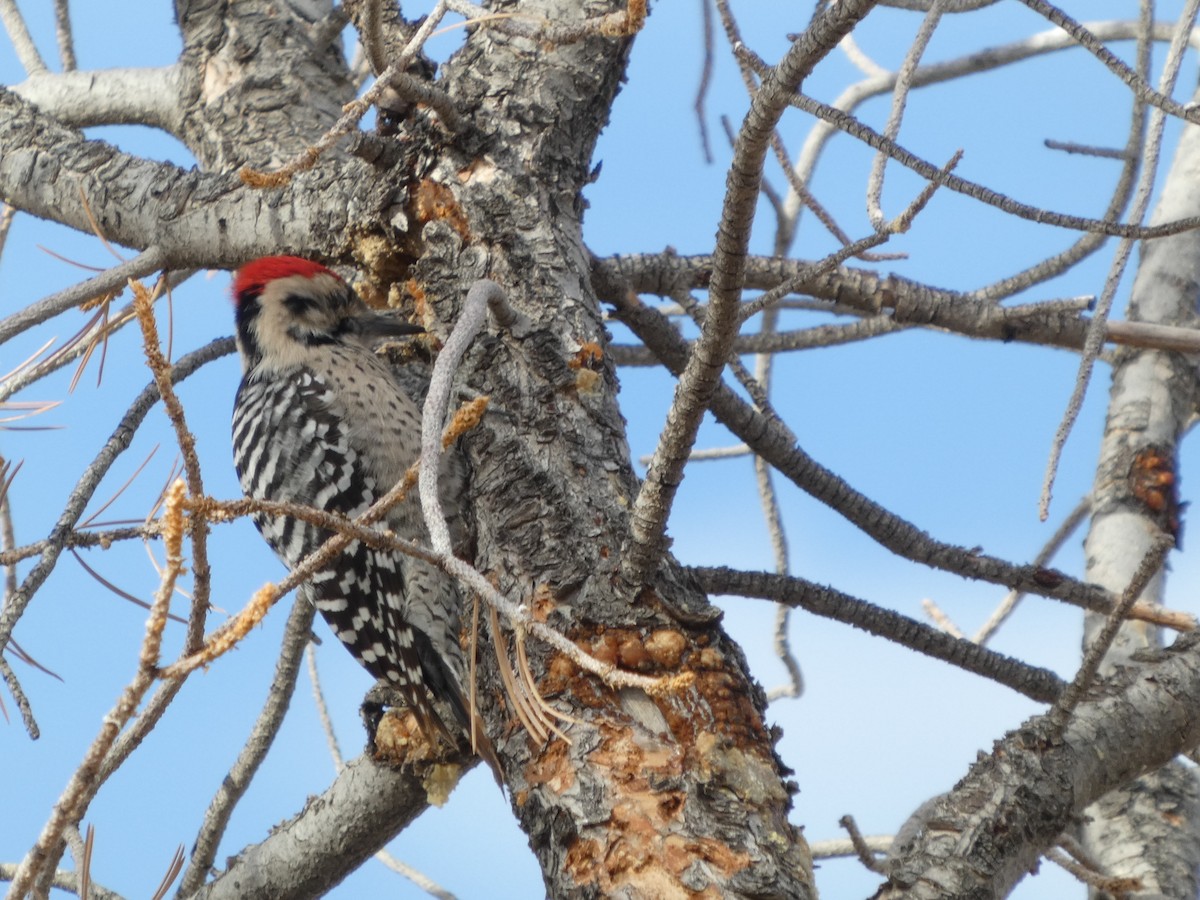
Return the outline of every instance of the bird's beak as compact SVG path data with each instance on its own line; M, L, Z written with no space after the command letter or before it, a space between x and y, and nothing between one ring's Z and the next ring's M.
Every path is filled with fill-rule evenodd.
M363 316L355 319L356 330L365 338L369 340L383 340L408 335L422 333L426 330L423 327L406 322L392 315L380 313L369 316Z

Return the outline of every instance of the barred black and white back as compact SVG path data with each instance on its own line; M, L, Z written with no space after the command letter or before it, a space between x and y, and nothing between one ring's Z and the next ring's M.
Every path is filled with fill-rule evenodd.
M363 473L361 463L331 411L332 391L308 370L299 370L292 381L245 380L238 393L233 426L235 460L243 491L248 496L298 504L354 517L365 511L385 490ZM414 649L414 634L403 618L405 591L403 566L394 553L372 549L356 540L349 543L332 565L316 573L302 589L339 637L370 673L395 685L420 718L424 699L420 660ZM290 569L330 538L330 532L296 518L256 514L253 519L264 537Z
M420 412L371 349L381 337L419 330L369 310L338 277L319 265L292 257L271 257L245 266L235 279L238 341L244 372L233 415L234 456L242 488L248 497L299 504L355 518L387 492L419 455ZM458 598L448 578L431 564L397 552L375 549L355 540L301 589L367 671L394 688L431 741L440 733L456 744L430 700L430 692L446 700L465 730L471 724L462 689L465 663L458 641ZM299 519L261 514L254 517L259 530L290 569L324 543L330 532ZM403 537L424 542L426 532L415 495L391 510L384 525ZM480 751L496 767L490 745Z

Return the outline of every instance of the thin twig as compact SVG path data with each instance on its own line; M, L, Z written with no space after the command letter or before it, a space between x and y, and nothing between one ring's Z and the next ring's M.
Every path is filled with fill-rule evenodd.
M52 887L78 895L79 889L79 879L77 873L63 870L56 870L53 875L51 882ZM127 900L122 895L92 882L90 886L91 900ZM19 868L18 864L0 863L0 881L13 881Z
M1089 328L1075 384L1052 443L1039 502L1039 516L1043 521L1048 518L1053 486L1065 443L1081 410L1084 398L1105 333L1104 326L1133 248L1133 240L1126 238L1119 242ZM1158 169L1165 119L1162 107L1151 110L1147 139L1142 155L1141 173L1131 212L1132 221L1140 222L1148 209ZM1189 0L1179 20L1175 35L1170 45L1160 81L1163 91L1169 94L1173 89L1183 61L1187 37L1200 10L1200 0ZM1022 0L1040 11L1044 5L1040 0Z
M344 765L344 760L325 698L316 662L315 644L311 641L306 644L305 651L305 659L313 691L314 703L318 716L336 772L340 772Z
M1120 877L1103 874L1074 861L1056 846L1046 851L1045 857L1097 892L1108 896L1121 897L1143 890L1144 886L1142 880L1136 877Z
M190 895L202 885L212 866L225 830L237 804L246 793L279 732L295 691L302 657L310 639L316 608L302 593L294 603L285 628L281 651L277 659L273 678L263 707L237 758L210 802L193 845L188 866L179 889L181 896Z
M67 0L54 0L56 38L63 71L68 72L76 70L77 64L75 53L71 19Z
M790 571L789 546L768 462L755 455L754 460L755 475L760 503L770 539L776 572L784 575ZM801 668L791 649L789 628L791 615L790 607L780 604L776 608L773 643L776 656L783 664L788 675L788 683L770 690L767 695L769 701L786 697L799 698L804 692L804 682ZM769 403L771 394L774 356L770 354L756 354L754 377L765 402ZM778 309L769 309L764 312L760 327L761 335L775 332L778 320Z
M15 207L11 206L4 202L0 202L0 254L2 254L13 222L17 211Z
M34 740L40 738L40 730L33 714L31 705L20 683L5 657L0 653L0 677L4 682L14 700L21 715L23 724L29 737Z
M710 0L698 0L702 14L702 34L703 58L700 78L693 106L698 125L702 151L706 163L711 165L714 159L709 139L706 117L706 101L714 64L713 43L713 24Z
M675 690L682 682L676 677L660 679L630 673L598 660L583 651L567 637L533 618L529 612L506 598L474 567L456 557L437 489L439 462L443 447L442 423L446 420L453 378L462 356L483 324L489 297L504 290L493 281L478 280L468 291L455 326L436 360L422 414L422 449L419 465L420 500L434 553L432 561L461 583L467 590L476 592L514 627L519 627L558 650L584 670L596 675L613 687L636 687L655 695ZM691 675L684 675L683 681L690 680Z
M1061 694L1064 684L1052 671L1032 666L961 639L955 638L924 623L833 589L796 577L763 572L744 572L726 568L692 567L687 570L708 594L725 594L771 600L849 625L994 681L1040 702L1051 702Z
M970 297L995 302L1061 274L1099 250L1107 242L1103 236L1095 234L1084 234L1071 246L1018 272L971 292ZM1115 221L1123 216L1134 193L1136 179L1141 159L1140 150L1144 141L1148 110L1143 103L1135 101L1131 106L1122 164L1101 219ZM1137 43L1136 54L1138 70L1147 74L1150 69L1152 41L1157 32L1154 26L1144 20L1137 23ZM1143 17L1147 13L1143 3Z
M1071 230L1142 240L1169 236L1200 228L1200 216L1188 217L1154 226L1144 226L1123 222L1115 222L1060 213L1020 202L976 182L954 175L947 175L943 183L945 187L1016 217L1040 224L1047 224ZM798 92L790 102L793 106L824 120L876 150L881 150L894 160L930 181L936 179L940 171L938 167L878 133L858 120L833 107Z
M19 61L28 76L47 72L48 68L34 42L22 15L16 5L15 0L0 0L0 20L8 34L11 43Z
M63 830L81 820L101 783L98 776L104 759L120 731L133 715L146 692L157 677L162 635L175 582L183 569L182 547L185 533L183 500L186 488L181 481L174 486L163 515L164 544L166 548L167 566L155 598L140 651L137 672L111 711L105 716L99 732L54 808L34 846L21 864L10 890L10 897L23 898L36 885L47 887L61 855Z
M858 856L858 852L848 837L844 839L828 839L809 842L809 847L813 860L820 860L853 857ZM889 835L862 836L862 841L873 854L888 854L893 844L893 837Z
M1175 543L1174 536L1161 535L1155 541L1140 562L1118 603L1106 619L1103 627L1088 646L1086 652L1074 679L1065 689L1049 714L1059 730L1065 729L1074 710L1082 700L1093 681L1108 650L1128 617L1128 613L1154 576L1158 573Z
M1099 147L1052 139L1045 139L1042 144L1049 149L1058 150L1070 154L1082 155L1091 157L1116 159L1123 160L1128 158L1129 154L1125 150L1110 148Z
M114 543L127 540L154 538L160 534L157 523L146 525L121 527L97 531L77 531L69 528L55 539L47 538L28 545L3 549L0 553L0 566L11 567L20 561L41 555L53 546L63 549L98 547L104 548Z
M0 321L0 344L21 333L71 308L97 297L101 297L121 288L131 279L144 277L162 268L167 262L166 252L153 245L129 261L120 264L93 277L42 299L23 308Z
M1045 567L1091 511L1091 495L1086 495L1063 521L1036 556L1032 562L1034 566ZM986 644L1004 623L1027 594L1023 591L1011 590L972 639L975 643Z
M746 444L738 444L732 446L715 448L699 449L693 449L689 456L689 462L697 462L738 458L753 454ZM652 459L652 455L644 455L638 458L638 463L646 467ZM654 359L653 363L657 366L658 360Z
M385 849L381 849L375 854L375 858L388 868L406 878L421 890L438 900L457 900L456 895L442 887L425 874L397 859Z
M1013 43L986 48L971 54L919 68L912 76L913 88L940 83L1014 64L1023 60L1077 46L1071 37L1059 29L1053 29ZM893 90L895 73L882 72L849 87L833 101L832 107L847 115L870 98ZM809 184L826 145L836 131L836 127L822 120L811 130L795 166L798 180ZM1101 40L1118 40L1139 37L1142 32L1136 23L1120 21L1089 22L1086 27ZM1166 42L1173 34L1171 24L1161 23L1154 26L1151 37ZM1121 184L1131 180L1135 159L1127 159L1114 197L1126 189ZM1066 254L1075 256L1076 261L1100 246L1093 240L1082 247L1069 249ZM785 200L785 209L794 217L802 200L794 193ZM1006 296L1014 290L1000 283L997 296ZM1134 102L1134 119L1140 118L1145 106ZM1102 220L1117 218L1111 205ZM1140 128L1135 124L1133 132L1140 134ZM1197 45L1197 37L1193 36L1192 44ZM1040 263L1032 271L1043 267Z
M896 75L891 106L883 134L889 141L895 141L899 133L910 89L912 78L942 16L943 0L933 0L929 10L912 42ZM874 157L868 180L867 193L867 207L868 217L873 226L879 229L883 227L886 220L881 207L881 202L887 158L886 154L879 150Z
M930 598L923 598L921 602L922 608L937 627L946 633L958 639L966 640L966 636L953 620Z
M859 861L870 871L881 874L887 874L887 865L876 857L874 849L868 844L859 830L852 816L846 815L839 819L839 824L846 830Z
M1020 0L1028 7L1046 18L1071 36L1080 46L1089 51L1129 87L1139 101L1154 107L1162 113L1177 117L1193 124L1200 124L1200 111L1174 101L1170 95L1174 80L1163 79L1158 90L1151 86L1144 76L1128 66L1106 47L1085 27L1064 13L1060 8L1042 0ZM1186 38L1186 31L1190 30L1192 15L1185 11L1179 20L1180 33Z

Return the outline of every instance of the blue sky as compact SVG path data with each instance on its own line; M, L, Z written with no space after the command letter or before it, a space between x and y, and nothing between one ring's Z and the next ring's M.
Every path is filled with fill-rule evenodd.
M807 451L857 487L936 536L1017 560L1029 560L1090 484L1103 418L1108 372L1101 366L1065 455L1050 523L1037 521L1037 496L1050 442L1075 377L1075 358L1061 351L993 344L912 331L861 344L791 355L777 363L775 402ZM953 785L976 755L1038 707L1011 692L834 623L798 614L791 635L809 686L803 699L778 701L770 714L785 730L780 750L801 788L793 818L812 840L841 836L836 820L852 812L866 833L890 832L924 799ZM701 63L699 1L659 3L634 49L629 76L597 151L603 177L587 190L586 242L595 253L711 250L729 155L717 115L739 122L748 103L719 35L708 125L717 161L704 164L692 104ZM959 172L1025 201L1083 215L1101 214L1117 164L1049 152L1044 137L1117 146L1126 132L1127 91L1089 55L1076 51L915 93L900 139L935 162L965 149ZM85 821L98 829L93 877L130 897L151 894L177 845L191 846L196 821L232 760L263 699L286 614L281 607L229 657L189 681L177 706L101 793ZM17 722L0 725L0 757L9 773L0 825L0 860L15 861L28 849L103 717L132 673L145 613L102 589L71 559L64 559L16 632L23 646L64 679L61 683L16 664L42 726L43 738L31 743ZM94 363L72 394L67 371L20 397L64 401L41 421L63 430L1 434L0 453L26 462L12 490L20 544L46 535L77 472L95 453L147 376L132 329L112 340L101 387ZM795 573L920 618L920 599L931 596L969 632L984 620L1003 592L897 561L839 518L778 479ZM463 897L521 898L541 896L540 874L488 773L477 769L442 810L432 810L393 843L391 851ZM976 288L1067 246L1074 234L1012 221L965 198L942 192L906 234L885 248L911 255L877 267L949 288ZM749 460L697 464L684 482L670 526L676 555L685 563L772 567ZM262 836L329 783L332 770L304 676L276 748L231 823L218 860ZM77 49L81 68L172 63L179 48L168 3L75 4ZM99 267L113 262L96 240L19 216L0 262L0 315L77 281L83 274L38 248ZM238 365L226 358L181 388L212 495L236 497L227 430ZM1079 616L1051 601L1027 601L993 646L1069 675L1077 658ZM229 613L282 569L244 521L214 532L215 603ZM839 136L821 161L812 189L854 237L867 234L863 195L871 154ZM147 471L104 517L141 517L175 455L165 416L158 409L96 497L106 500L159 442ZM1047 25L1018 4L1001 4L985 13L946 20L925 57L932 61L1043 30ZM175 295L175 355L230 332L227 274L196 277ZM660 369L622 370L623 409L635 458L653 451L674 386ZM318 651L323 683L346 754L356 754L364 741L356 708L370 678L330 639ZM784 677L771 649L772 608L758 601L726 600L727 623L767 688ZM771 61L807 20L807 10L776 0L741 4L746 41ZM887 66L897 65L919 18L878 9L857 35L860 45ZM158 580L141 546L128 546L86 558L110 580L146 598ZM1025 301L1100 292L1111 249L1021 299ZM851 861L821 864L817 882L826 897L869 896L878 880ZM424 896L373 861L331 896ZM128 127L94 132L133 151L191 166L187 152L171 139ZM66 338L84 319L74 313L2 348L0 372L9 369L51 336ZM828 101L855 75L835 52L804 88ZM1014 895L1025 900L1063 896L1071 882L1048 863ZM883 201L890 215L902 209L921 184L892 165ZM831 239L807 216L793 250L807 259L832 249ZM23 4L47 58L55 56L48 4ZM1170 596L1186 607L1197 566L1177 552ZM1133 4L1091 0L1085 11L1096 18L1134 15ZM789 114L781 131L795 153L812 122ZM756 252L769 250L773 219L765 204L753 238ZM22 78L8 43L0 40L0 82ZM1058 565L1075 574L1082 568L1079 538L1068 544ZM881 97L859 111L876 128L886 117L888 100ZM700 447L734 443L711 421L701 431ZM1197 77L1189 60L1177 96L1187 97ZM431 46L436 56L450 52L460 38L448 34ZM180 630L168 631L167 657L179 649Z

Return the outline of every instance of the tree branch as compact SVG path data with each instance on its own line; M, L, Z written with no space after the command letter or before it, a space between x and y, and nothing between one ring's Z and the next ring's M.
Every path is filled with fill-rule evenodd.
M183 74L178 64L156 68L123 68L55 73L44 72L31 75L11 90L66 126L80 128L104 125L144 125L161 129L177 137L181 136L183 105L180 97Z
M78 131L62 126L11 91L0 89L0 197L16 208L90 234L98 227L104 238L134 248L157 247L167 268L233 267L254 256L290 252L334 258L348 254L347 236L353 232L350 223L374 214L358 205L366 201L360 186L373 180L365 163L349 157L330 160L317 169L299 175L286 187L265 191L249 189L232 176L200 173L129 155L102 141L85 139ZM322 196L322 204L309 202L312 196Z
M739 335L733 342L732 353L753 353L801 350L848 340L858 340L907 326L928 326L980 339L1038 344L1076 350L1083 348L1092 319L1080 315L1081 303L1047 301L1004 307L953 291L934 288L894 275L883 276L868 270L840 266L822 270L807 261L769 257L748 257L745 287L770 291L787 284L795 291L876 317L883 310L891 310L885 321L874 318L844 326L827 326L763 335ZM704 286L711 276L711 256L680 256L669 254L624 255L592 259L601 299L618 306L623 284L638 292L669 296L679 281L693 288ZM1129 321L1106 321L1104 339L1113 344L1191 353L1200 352L1200 329ZM655 352L646 347L614 346L615 357L622 365L648 365Z
M103 447L81 476L64 505L63 511L47 538L40 560L27 574L17 591L10 595L7 604L0 613L0 646L4 645L35 594L55 567L62 551L66 547L80 517L101 481L118 457L129 447L140 424L159 399L158 388L152 381L137 397ZM210 361L233 352L235 348L233 338L223 338L184 356L172 368L170 374L173 383L179 383Z
M730 594L771 600L855 627L999 683L1040 702L1051 702L1060 696L1065 683L1049 670L1029 665L964 639L957 638L893 611L800 578L763 572L743 572L727 568L693 567L688 570L709 594Z
M16 5L15 0L0 0L0 22L2 22L20 62L28 75L47 71L47 67L35 45L22 15Z
M883 546L905 558L960 575L1053 598L1094 611L1109 613L1115 606L1112 593L1055 572L1049 580L1038 566L1020 566L988 555L937 540L859 492L803 452L781 421L760 414L733 392L721 384L713 394L709 407L716 418L803 490L847 519ZM661 357L672 373L682 372L686 357L682 337L658 314L627 293L617 303L618 317ZM1134 617L1192 627L1196 626L1193 618L1142 607ZM612 284L600 291L610 296L621 293Z
M1033 717L999 743L992 753L975 764L963 780L921 813L906 842L893 848L889 879L875 896L883 900L946 900L951 897L1002 897L1035 866L1039 857L1087 806L1113 789L1170 761L1176 754L1200 742L1200 718L1193 713L1200 702L1200 634L1182 635L1170 650L1157 654L1154 662L1127 669L1092 700L1082 703L1060 738L1052 715Z
M708 309L699 340L679 378L678 390L647 474L631 512L629 541L623 552L623 574L630 583L639 585L648 579L663 553L665 524L708 401L719 382L739 326L737 311L743 285L746 254L767 152L775 126L802 81L822 58L873 8L877 0L849 0L825 9L792 45L779 64L766 73L736 140L714 254Z
M427 807L426 790L417 777L380 766L364 756L347 763L326 791L309 801L299 815L274 829L264 842L247 847L215 879L188 896L194 900L284 900L322 896L382 847Z
M277 736L295 691L301 660L310 641L316 608L306 597L298 594L285 627L283 643L267 698L252 731L237 758L209 805L193 846L189 863L180 885L179 894L184 895L199 889L212 866L221 840L235 807L245 793Z

